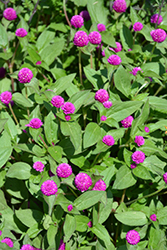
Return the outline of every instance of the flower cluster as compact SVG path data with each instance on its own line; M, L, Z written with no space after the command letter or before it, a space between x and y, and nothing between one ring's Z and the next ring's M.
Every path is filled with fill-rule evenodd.
M84 11L81 11L79 15L83 17L86 21L90 20L90 16L88 11L86 10L82 10Z
M103 103L107 101L108 101L109 97L109 96L108 92L104 89L100 89L96 92L95 97L95 99L100 102Z
M93 44L97 45L101 43L102 37L101 39L101 34L99 32L95 31L94 31L90 33L88 37L90 43Z
M155 15L151 16L151 20L150 18L151 23L155 23L156 24L157 23L159 25L163 20L162 16L158 14L153 14ZM159 22L157 22L157 21L158 21Z
M104 181L100 179L100 180L95 183L95 185L92 190L103 191L107 190L106 189L106 185Z
M23 68L19 71L18 75L18 79L20 82L21 83L29 83L33 77L33 75L32 71L28 68Z
M69 114L73 114L75 112L75 108L74 104L73 104L70 102L65 102L61 107L62 111L63 109L64 114L67 114L65 115Z
M46 180L41 186L41 190L43 194L47 196L54 195L56 194L58 190L57 185L53 180Z
M143 137L139 135L140 136L136 136L135 139L135 143L140 147L142 145L144 145L145 141Z
M116 12L120 13L125 12L127 8L126 3L126 1L124 0L115 0L113 4L113 8Z
M24 28L20 28L16 30L15 35L19 37L25 37L28 33Z
M167 185L167 171L163 176L164 181Z
M133 74L135 77L138 71L139 71L143 72L141 68L140 67L137 67L133 68L132 72L129 73Z
M122 46L120 42L115 42L116 44L116 48L108 48L111 50L115 52L116 53L122 51Z
M67 209L69 212L72 211L73 207L71 203L70 205L68 205Z
M162 29L155 29L157 30L153 30L150 32L151 38L152 36L153 41L160 43L164 41L165 40L167 35L166 36L166 32Z
M98 31L101 32L106 30L106 28L104 24L99 23L97 26Z
M122 62L121 58L117 55L113 55L109 56L110 57L106 60L112 65L118 65Z
M157 217L156 214L152 214L150 217L150 218L152 221L156 221Z
M33 164L33 168L37 171L42 172L45 166L42 162L38 161Z
M12 98L12 96L11 92L7 91L3 92L2 92L0 96L0 101L5 104L7 104L5 105L9 104Z
M16 11L12 8L6 8L3 13L4 18L10 21L15 20L17 18Z
M112 106L112 102L110 101L105 101L104 103L103 101L103 106L108 109Z
M132 160L137 164L143 163L145 159L145 154L141 151L135 151L132 155Z
M59 164L56 170L57 176L64 178L65 178L69 177L72 173L72 169L70 165L66 163L62 163L60 164Z
M84 24L84 20L82 16L80 15L76 15L72 17L71 20L71 25L72 25L76 28L81 28Z
M3 238L5 239L1 240L2 243L6 243L11 249L13 246L13 241L9 238Z
M54 96L51 101L52 105L58 108L59 108L64 105L64 100L61 96L57 95L58 96Z
M141 31L143 28L143 24L139 22L135 22L137 23L134 23L133 27L134 31Z
M82 31L77 31L74 36L73 42L75 43L73 44L79 47L83 47L86 46L89 42L88 36L86 32Z
M131 230L127 232L126 237L127 242L132 245L136 245L140 240L140 236L138 232L134 230Z
M24 126L30 127L36 129L40 128L43 124L41 120L38 118L32 118L30 122Z
M107 135L103 137L102 142L106 144L108 146L110 146L114 145L115 141L113 137L111 135Z
M126 128L133 126L132 125L132 121L135 119L131 116L126 117L124 120L121 121L123 127Z
M101 116L100 120L101 118L101 121L104 121L108 118L105 116Z
M74 181L77 188L79 190L82 192L87 191L92 184L92 181L90 176L85 173L80 173L76 175L75 180L76 181Z
M34 246L33 248L30 244L26 244L22 246L20 250L34 250Z

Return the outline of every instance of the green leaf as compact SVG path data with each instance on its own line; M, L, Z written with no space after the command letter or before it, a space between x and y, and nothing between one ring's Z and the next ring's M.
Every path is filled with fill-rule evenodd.
M148 169L144 166L140 164L134 169L133 170L133 174L138 177L145 180L152 180L153 179Z
M108 8L107 10L104 6L104 1L102 0L97 1L95 0L89 0L87 4L87 8L89 13L91 17L92 23L102 23L106 25L108 21L107 17L109 13Z
M12 153L11 139L10 138L7 132L5 131L0 137L0 168L4 166L4 165L8 160Z
M4 59L6 61L10 59L13 55L13 53L11 52L7 52L9 53L0 53L0 58Z
M14 178L7 178L6 182L5 183L5 188L6 190L10 195L20 199L28 199L29 194L24 182L21 180Z
M128 151L125 147L123 153L124 156L124 159L127 165L130 167L131 163L131 158L132 152Z
M6 175L7 177L21 179L19 180L24 180L28 179L31 175L30 170L31 172L31 166L29 164L22 162L16 162L18 163L14 163L9 169Z
M117 89L127 97L129 96L131 87L131 80L129 76L129 74L124 68L121 64L114 75L114 82Z
M102 202L100 205L99 216L99 223L101 224L105 222L111 213L111 209L113 202L113 195L111 191L111 189L110 187L107 191L107 203L105 206Z
M56 225L50 225L49 229L47 231L47 239L50 247L52 247L56 249L55 238L56 235L58 230L58 226Z
M132 174L130 169L126 166L125 165L120 168L119 169L116 175L116 179L113 186L113 189L119 189L119 190L127 188L134 185L136 182L136 181Z
M5 48L7 46L8 42L8 38L7 33L3 25L1 23L0 25L0 46L4 47Z
M56 162L60 163L62 158L62 148L59 146L51 146L53 147L49 147L48 150L49 154L53 157L54 160L56 160Z
M116 46L115 39L111 32L112 31L106 31L101 33L102 37L102 42L106 43L106 44L115 48Z
M31 48L32 47L27 47L28 54L29 54L31 58L33 63L35 64L36 62L41 60L40 56L38 54L35 49Z
M130 6L130 18L132 22L132 24L137 23L135 22L140 22L141 20L141 19L137 14L133 7Z
M0 190L0 210L3 210L7 208L8 207L6 201L4 194L2 190Z
M69 214L67 214L65 218L65 222L63 227L64 235L65 233L64 242L67 242L69 240L76 228L76 224L75 217Z
M4 127L4 126L8 120L9 119L0 119L0 133L3 131Z
M151 156L149 155L155 154L159 155L165 158L166 160L167 158L167 153L166 153L161 149L156 146L152 141L147 141L149 140L145 141L144 146L143 144L140 148L142 152L143 151L146 155Z
M69 100L67 101L73 103L76 109L75 112L83 105L85 104L85 100L86 100L90 92L90 90L86 90L84 91L80 91L71 96Z
M113 215L115 216L117 220L126 225L133 226L141 226L146 224L147 223L147 219L145 214L143 212L137 211L126 211L121 213L115 214Z
M10 115L6 112L1 111L1 118L6 119L7 119L7 121L4 126L4 128L5 130L12 139L16 139L16 137L18 133L17 128L13 120Z
M14 98L12 98L15 103L19 105L18 106L25 108L29 107L27 108L29 108L33 106L33 105L30 100L25 97L20 93L14 93L12 97Z
M157 211L157 218L160 225L167 225L167 215L166 217L167 211L167 207L163 207L163 208Z
M17 217L22 223L28 227L31 227L38 222L39 223L40 223L43 217L43 213L41 211L33 209L18 209L20 210L16 210L15 213Z
M101 137L101 129L98 124L91 122L86 126L85 133L83 138L83 142L84 148L86 148L93 145L99 141Z
M70 74L67 76L62 77L57 80L54 84L55 85L53 85L49 88L52 89L56 94L57 95L61 94L62 92L68 88L70 84L73 80L76 75L75 72L74 74Z
M70 0L75 3L74 4L78 6L78 7L82 6L86 6L86 5L88 1L89 0Z
M51 30L44 29L44 30L40 35L37 40L36 45L39 52L42 48L43 48L47 46L54 38L55 36L55 32L53 31L49 31Z
M133 42L133 37L131 32L128 27L127 28L124 24L122 28L120 31L120 36L122 44L125 50L128 50L130 47L132 50Z
M112 178L115 173L115 166L113 165L107 168L103 171L101 173L102 177L103 175L103 180L106 184L107 189L108 188L110 184Z
M76 231L83 232L84 232L88 229L88 225L87 225L89 221L89 218L85 216L81 215L75 215L76 225Z
M167 104L167 100L165 99L163 99L159 97L154 96L150 96L149 99L150 106L154 109L164 113L165 113L166 115L167 111L165 107Z
M148 239L149 239L149 243L148 245L149 249L159 250L160 249L165 249L165 242L166 240L165 233L161 230L160 229L158 230L152 226L151 226Z
M57 138L58 124L54 121L55 119L55 117L53 113L51 111L45 118L44 127L45 135L47 140L50 145L54 145L52 143L56 144L55 143L57 142Z

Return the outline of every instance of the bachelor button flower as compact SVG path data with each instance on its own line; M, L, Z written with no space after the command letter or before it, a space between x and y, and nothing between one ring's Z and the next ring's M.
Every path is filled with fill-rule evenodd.
M162 29L155 29L157 30L153 30L150 32L151 38L152 36L153 41L160 43L164 41L166 38L166 32Z
M115 42L116 44L116 48L108 48L111 50L115 52L116 53L120 51L122 51L122 47L121 43L117 42Z
M15 35L19 37L25 37L28 33L24 28L20 28L16 30Z
M149 133L150 130L149 129L146 125L144 129L146 133Z
M90 33L88 37L90 43L92 44L96 44L96 45L101 43L102 37L101 39L101 34L99 32L95 31L94 31Z
M90 220L87 224L89 228L90 227L91 229L92 225L92 222Z
M42 121L38 118L34 118L30 120L32 121L28 122L30 123L24 126L35 128L33 129L38 129L39 128L43 125Z
M90 20L90 16L88 11L86 10L84 10L80 12L79 15L83 17L86 21Z
M22 246L20 250L34 250L34 247L30 246L32 245L26 244Z
M115 141L113 137L111 135L107 135L103 137L102 142L106 144L108 146L110 146L114 145Z
M151 20L150 18L151 23L157 23L157 19L158 21L158 26L163 20L162 16L158 14L153 14L155 15L151 16ZM158 19L158 17L159 17L159 18Z
M115 0L113 4L113 8L116 12L120 13L125 12L127 8L126 3L126 1L124 0Z
M163 176L164 181L167 185L167 171Z
M137 164L143 163L145 159L145 154L141 151L137 151L133 153L132 156L131 155L133 161Z
M77 31L74 36L73 42L75 43L73 44L79 47L83 47L86 46L89 42L87 33L83 31Z
M21 83L29 83L33 77L33 75L32 71L28 68L23 68L19 71L18 75L18 79L20 82Z
M58 96L54 96L51 101L52 105L58 108L60 108L63 104L64 106L64 100L61 96L57 95Z
M0 67L0 78L4 78L6 73L6 69L4 67Z
M104 89L100 89L96 92L95 97L95 99L100 102L103 103L107 101L108 101L109 97L109 96L108 92Z
M127 242L132 245L136 245L140 240L140 236L138 232L134 230L131 230L127 232L126 237Z
M132 163L130 167L132 168L130 169L133 169L137 167L137 164L133 163Z
M140 136L136 136L135 139L135 143L140 147L142 145L144 145L145 141L143 137L139 135Z
M72 169L70 165L66 163L62 163L60 164L59 164L56 170L57 176L60 177L66 178L70 176L72 173Z
M3 92L0 94L0 101L5 104L7 104L5 105L9 104L12 98L12 96L11 92L7 91Z
M73 207L71 203L70 205L68 205L67 209L68 211L72 211Z
M156 214L152 214L150 217L150 218L152 221L156 221L156 217L157 218Z
M61 238L60 243L58 250L65 250L65 244Z
M77 188L79 190L82 192L83 192L87 190L88 190L88 188L92 185L92 181L90 176L85 173L81 173L77 174L74 181Z
M16 11L12 8L8 8L4 10L3 14L4 18L10 21L15 20L17 18Z
M128 117L121 121L123 127L126 128L131 127L132 123L132 121L135 119L131 116L128 116Z
M71 102L65 102L63 106L61 106L61 108L65 114L70 114L74 113L75 109L74 103L73 105Z
M138 71L139 71L143 72L140 67L136 67L134 68L133 68L132 72L129 73L133 74L135 77Z
M110 57L106 60L112 65L118 65L122 62L121 58L117 55L113 55L109 56Z
M42 62L41 61L37 61L36 64L37 65L41 65Z
M13 243L11 239L9 238L3 238L5 239L1 240L2 243L6 243L8 246L12 248L13 247Z
M46 180L41 186L41 190L43 194L47 196L54 195L56 194L58 190L57 185L53 180Z
M103 105L104 107L109 109L112 105L112 102L110 101L105 101L104 103L103 101Z
M42 163L43 162L38 161L33 164L33 168L37 171L42 172L44 167L46 166Z
M84 24L84 20L82 16L80 15L74 15L71 19L71 25L72 25L76 28L81 28Z
M106 185L104 181L100 179L100 180L96 182L94 188L91 190L104 191L106 190Z
M107 118L107 117L103 115L102 117L101 115L101 121L105 121Z
M69 121L71 118L72 117L68 115L66 116L65 117L66 121Z
M133 27L134 31L139 31L143 29L143 24L139 22L135 22L137 23L134 23Z
M100 24L97 25L97 28L99 32L105 31L106 29L105 25L100 23Z

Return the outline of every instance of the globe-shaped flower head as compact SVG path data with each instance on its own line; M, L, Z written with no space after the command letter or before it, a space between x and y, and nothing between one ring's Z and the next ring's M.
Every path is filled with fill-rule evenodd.
M127 8L126 3L126 1L124 0L115 0L113 4L113 8L116 12L120 13L125 12Z
M73 105L71 102L65 102L63 106L61 106L62 111L63 109L64 114L70 114L74 113L75 109L74 103Z
M145 159L145 154L141 151L137 151L133 153L132 156L131 155L133 161L137 164L143 163Z
M66 163L62 163L60 164L59 164L56 170L57 176L60 177L65 178L69 177L72 173L72 169L70 165Z
M112 65L118 65L122 62L121 58L117 55L113 55L109 56L110 57L106 60Z
M93 44L97 45L101 43L102 37L101 39L101 34L99 32L95 31L94 31L90 33L88 37L90 43Z
M65 250L65 244L61 238L60 243L58 250Z
M70 205L68 205L67 209L68 211L72 211L73 207L71 203Z
M33 164L33 168L37 171L42 172L45 166L41 161L38 161Z
M79 190L82 192L83 192L87 190L88 190L88 188L92 185L92 181L90 176L85 173L81 173L77 174L74 181L77 188Z
M1 240L2 243L6 243L8 246L12 248L13 247L13 243L11 239L9 238L3 238L5 239Z
M108 146L110 146L114 145L115 141L113 137L111 135L107 135L103 137L102 142L106 144Z
M15 35L19 37L25 37L28 33L24 28L20 28L16 30Z
M120 51L122 51L122 47L121 43L117 42L115 42L116 44L116 48L110 48L110 47L108 48L116 53Z
M29 83L33 77L33 75L32 71L28 68L23 68L19 71L18 75L18 79L20 82L21 83Z
M139 31L143 29L143 24L139 22L135 22L137 23L134 23L133 27L134 31Z
M30 127L36 129L40 128L43 124L41 120L38 118L32 118L30 122L28 122L30 123L25 125L25 126Z
M79 15L76 15L72 17L71 20L71 26L72 24L75 28L79 28L83 26L84 25L84 21L83 17Z
M61 96L57 95L58 96L54 96L51 101L52 105L58 108L59 108L64 105L64 100Z
M0 101L5 104L7 104L5 105L9 104L12 98L12 96L11 92L7 91L3 92L0 94Z
M145 141L143 137L139 135L140 136L136 136L135 139L135 143L140 147L142 145L144 145Z
M73 42L75 43L73 44L79 47L83 47L86 46L89 42L87 33L83 31L77 31L74 36Z
M159 43L163 42L166 38L166 32L162 29L155 29L157 30L152 30L150 33L153 40L154 41Z
M108 101L109 97L109 96L108 92L104 89L100 89L96 92L95 97L95 99L100 102L103 103L107 101Z
M163 179L166 184L167 184L167 172L163 175Z
M103 115L102 117L101 115L101 119L100 117L101 121L106 121L107 117Z
M12 8L6 8L3 13L4 18L10 21L15 20L17 18L16 11Z
M90 16L88 11L86 10L84 10L80 12L79 15L83 17L86 21L90 20Z
M97 26L98 31L101 32L106 30L106 28L104 24L99 23Z
M22 246L20 250L34 250L34 247L30 246L32 245L26 244Z
M157 217L156 214L152 214L150 217L150 218L152 221L156 221Z
M131 230L127 232L126 237L127 242L132 245L136 245L140 240L140 236L138 232L134 230Z
M103 101L103 105L104 107L109 109L112 105L112 102L110 101L105 101L104 103Z
M153 14L155 15L152 15L150 20L152 24L153 23L157 23L157 19L158 21L158 26L163 20L162 16L158 14Z
M140 67L137 67L133 68L132 72L129 73L133 74L135 77L138 71L139 71L143 72L141 68Z
M47 196L54 195L56 194L58 190L57 185L53 180L46 180L41 186L41 190L43 194Z
M121 121L123 127L126 128L131 127L132 123L132 121L135 119L131 116L126 117L124 120Z
M100 179L100 180L96 182L94 188L91 190L104 191L106 190L106 185L104 181Z

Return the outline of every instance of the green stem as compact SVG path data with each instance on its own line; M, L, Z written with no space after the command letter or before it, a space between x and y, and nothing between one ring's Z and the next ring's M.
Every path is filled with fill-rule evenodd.
M93 69L93 61L92 52L90 55L90 59L91 69Z
M82 70L81 57L81 53L82 53L80 49L79 50L79 69L80 81L81 85L83 85L82 76Z
M154 51L156 46L157 42L155 42L153 48L151 52L152 55ZM150 61L152 61L152 57L151 56Z
M77 195L72 188L68 186L68 187L72 193L73 193L75 197L79 197Z
M28 100L28 95L27 86L25 84L25 91L26 97ZM29 118L30 115L29 108L27 106L27 114Z
M123 192L120 203L124 202L125 194L126 193L126 189L124 189Z
M155 97L163 88L163 86L160 86L154 95Z
M8 104L11 112L13 116L16 123L17 125L19 123L16 117L12 108L11 103Z
M90 167L91 169L95 164L96 162L98 157L100 154L101 153L97 154L93 162Z
M48 147L45 142L41 136L40 134L39 136L45 147L47 150Z

